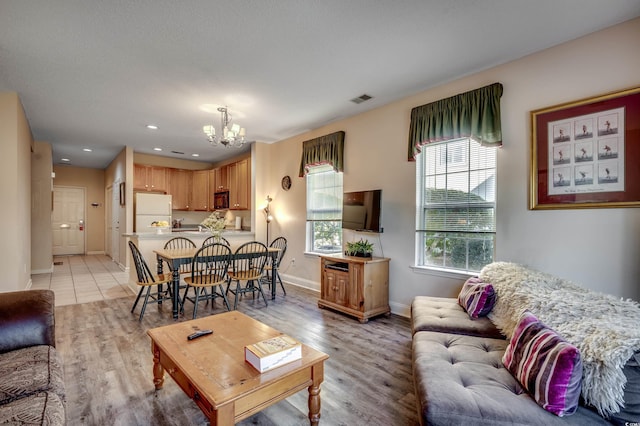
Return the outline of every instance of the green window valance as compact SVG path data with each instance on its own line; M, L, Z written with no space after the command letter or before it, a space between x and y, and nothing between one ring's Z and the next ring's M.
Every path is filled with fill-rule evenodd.
M500 98L503 92L503 86L499 83L495 83L488 86L413 108L411 114L411 120L409 133L408 154L409 161L415 161L415 157L420 153L421 147L430 143L467 137L487 146L502 146L500 111Z
M299 174L300 177L304 177L307 173L310 167L319 165L328 164L337 172L342 172L344 169L343 156L345 131L340 131L303 142L303 148Z

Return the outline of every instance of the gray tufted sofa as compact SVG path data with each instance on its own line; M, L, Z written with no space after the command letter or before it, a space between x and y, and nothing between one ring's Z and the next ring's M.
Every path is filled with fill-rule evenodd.
M0 293L0 425L8 424L15 425L66 425L65 408L65 391L62 362L55 348L55 339L54 294L49 290L30 290L16 292Z
M594 411L582 406L572 416L558 417L544 410L527 394L517 381L503 366L502 357L508 342L487 317L472 320L454 298L445 298L417 296L412 303L411 316L413 336L412 349L413 372L419 418L422 425L446 426L451 425L612 425Z

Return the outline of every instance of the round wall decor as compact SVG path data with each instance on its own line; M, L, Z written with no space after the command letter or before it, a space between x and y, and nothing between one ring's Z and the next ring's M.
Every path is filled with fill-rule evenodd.
M287 175L282 178L281 185L284 190L287 191L291 188L291 180L290 176Z

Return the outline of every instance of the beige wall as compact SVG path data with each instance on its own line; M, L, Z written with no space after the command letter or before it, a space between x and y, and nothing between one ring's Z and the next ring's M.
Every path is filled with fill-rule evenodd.
M33 141L30 129L21 103L16 93L0 93L0 144L2 151L0 158L0 164L1 198L5 208L0 209L0 222L3 227L4 244L0 244L0 268L3 272L3 276L0 282L0 292L27 289L31 284L30 274L31 268L31 148Z
M100 254L104 253L105 247L105 170L59 165L54 165L53 169L55 173L55 177L53 181L54 186L60 186L81 188L85 188L85 213L86 223L85 230L86 234L85 249L85 254ZM97 203L98 207L93 207L91 203Z
M129 258L127 252L127 239L121 234L132 232L133 226L132 222L133 218L133 153L132 149L127 147L123 149L109 165L105 170L105 195L111 188L112 197L110 203L106 203L112 207L112 212L106 214L107 218L111 217L111 224L106 224L107 233L106 238L109 238L109 245L110 249L109 254L115 262L119 264L122 268L127 268L129 264ZM119 205L120 183L125 183L125 206Z
M52 187L53 183L52 174L52 148L49 143L36 141L33 145L34 149L31 160L31 257L31 274L53 272L52 237L51 221L52 217Z
M364 235L375 244L375 254L390 257L390 299L393 312L407 314L412 298L417 295L454 296L464 277L453 274L413 269L415 252L415 163L407 162L407 142L411 108L496 82L504 84L504 94L501 101L504 146L498 151L498 179L496 259L521 263L577 282L589 288L618 296L640 299L640 286L636 283L640 272L640 208L532 211L527 207L530 154L530 111L548 106L632 87L640 86L640 51L637 46L640 35L640 18L628 22L526 57L431 89L380 108L271 145L258 146L257 152L267 151L269 155L256 155L256 178L254 198L258 206L267 193L272 195L275 220L273 234L280 233L289 239L289 249L281 269L289 281L314 288L319 286L319 259L304 254L305 216L305 181L297 177L302 141L340 130L346 131L344 191L381 188L383 192L383 232L379 237ZM280 187L280 180L286 174L293 178L292 190L285 192ZM345 241L360 238L360 235L345 234ZM259 220L255 232L261 232ZM294 256L295 266L288 265Z

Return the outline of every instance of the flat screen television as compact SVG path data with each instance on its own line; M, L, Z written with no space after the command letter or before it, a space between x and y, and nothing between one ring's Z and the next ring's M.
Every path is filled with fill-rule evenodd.
M381 224L381 195L382 189L374 190L351 192L344 193L343 198L342 223L342 228L359 231L374 232L378 233L383 231Z

